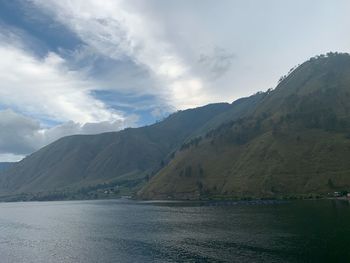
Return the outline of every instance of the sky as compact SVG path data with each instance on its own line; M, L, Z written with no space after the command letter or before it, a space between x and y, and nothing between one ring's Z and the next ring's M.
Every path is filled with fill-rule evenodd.
M275 87L279 78L295 66L313 56L329 52L350 52L350 1L344 0L254 0L69 0L0 0L0 161L17 161L61 137L76 134L93 134L120 130L129 127L148 125L162 119L172 112L216 102L232 102L236 99Z

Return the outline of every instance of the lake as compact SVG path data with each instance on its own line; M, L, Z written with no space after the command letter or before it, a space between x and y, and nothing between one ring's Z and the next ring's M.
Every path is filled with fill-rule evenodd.
M95 201L30 202L18 203L0 203L0 262L115 262L335 262L339 261L350 262L350 205L348 201L332 200L277 202L191 203L163 202L142 202L123 200L101 200Z

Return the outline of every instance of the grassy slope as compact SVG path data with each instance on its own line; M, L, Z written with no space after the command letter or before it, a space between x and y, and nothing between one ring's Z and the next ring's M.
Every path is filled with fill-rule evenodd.
M73 136L65 137L43 148L16 164L13 168L3 172L0 178L0 193L5 194L58 191L65 190L75 191L83 187L91 187L100 184L124 184L131 189L144 181L145 176L150 175L161 168L161 163L166 162L169 155L181 145L191 134L213 118L225 111L231 109L232 105L225 103L220 103L175 113L164 120L151 126L133 129L127 129L120 132L100 134L101 135Z
M172 154L184 143L215 128L223 122L236 119L246 112L253 111L258 103L264 96L264 94L257 94L247 98L241 99L231 104L225 103L211 104L206 106L174 113L164 120L153 125L132 129L127 129L120 132L91 135L80 135L65 137L39 150L0 175L0 196L8 196L8 200L14 200L11 196L16 195L15 200L27 199L27 195L34 194L34 199L42 198L67 199L75 197L82 198L95 198L98 191L118 187L119 195L132 194L147 182L147 180L165 165L171 158Z
M294 71L260 102L253 114L238 123L229 123L208 136L198 144L177 153L176 158L156 175L140 192L142 198L177 198L181 199L211 196L238 197L271 197L313 193L325 193L329 191L350 189L350 157L349 122L350 102L349 98L350 88L350 57L346 55L335 55L330 57L320 58L306 62Z
M349 160L350 152L350 140L345 138L342 134L330 134L326 132L316 130L312 131L299 132L297 137L293 134L286 134L282 137L275 138L271 133L262 134L247 144L239 146L229 144L225 141L213 143L204 142L200 145L178 154L177 158L158 174L142 191L141 196L145 198L174 198L181 199L211 196L244 197L271 197L313 193L317 194L350 188L350 164ZM186 175L186 170L191 169L191 173Z

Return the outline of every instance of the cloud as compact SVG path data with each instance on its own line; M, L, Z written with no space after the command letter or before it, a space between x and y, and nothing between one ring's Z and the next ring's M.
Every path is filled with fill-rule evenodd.
M70 121L64 123L50 128L43 128L39 121L15 112L10 109L0 111L0 161L13 160L18 160L38 149L64 136L76 134L96 134L104 132L110 132L119 130L126 125L124 121L118 120L111 122L106 121L97 123L87 123L83 124ZM129 121L137 122L135 119L129 118ZM128 124L132 125L131 122Z
M16 162L21 160L25 157L24 155L20 155L12 154L13 153L6 154L0 153L0 162Z
M19 156L61 136L78 133L88 133L114 130L135 124L139 115L138 124L148 124L172 111L220 101L229 101L272 87L278 78L295 65L314 55L332 50L349 51L348 27L349 21L347 1L340 1L338 5L332 5L325 1L316 6L301 0L284 3L277 1L263 2L239 1L195 1L169 1L149 0L145 1L111 0L26 0L0 4L0 109L11 108L28 121L17 121L24 125L22 134L13 129L19 143L13 153ZM0 151L0 160L14 157ZM3 138L12 134L8 131ZM295 21L295 13L300 14Z
M65 58L54 52L49 52L44 57L39 57L32 53L30 47L32 43L26 43L20 31L0 29L0 77L1 81L0 88L0 109L7 109L0 112L0 161L17 160L64 136L75 134L95 134L104 132L117 131L124 128L137 125L138 117L134 113L128 114L113 108L94 96L94 92L99 89L101 83L87 76L86 72L72 69Z
M203 72L204 76L205 74L209 80L215 80L219 78L225 74L229 71L236 56L232 53L231 53L224 49L223 48L215 47L213 50L208 53L201 53L199 56L198 61L199 67Z
M101 1L88 0L62 1L33 0L34 4L50 13L61 23L65 25L79 36L81 40L95 52L116 60L130 59L137 65L143 68L149 72L150 78L155 78L154 85L146 90L149 94L156 94L165 100L169 104L173 105L177 108L186 108L200 105L210 101L205 91L205 85L200 77L194 74L191 67L173 45L163 37L163 29L160 24L130 6L127 1L113 1L109 0ZM139 87L139 89L144 91L145 87Z
M128 119L130 124L126 124L124 121L118 120L112 122L106 121L94 123L88 123L82 124L71 121L56 126L51 128L38 130L41 136L41 145L45 145L58 139L65 136L77 134L97 134L107 132L114 132L126 127L127 126L133 126L137 120L137 116L132 116Z
M99 85L81 73L81 72L70 70L64 59L57 54L52 52L48 53L44 58L38 58L25 49L20 41L0 34L0 77L1 81L0 98L0 104L4 106L11 107L15 106L23 112L29 114L59 121L66 121L70 120L81 123L122 120L123 118L122 114L110 109L102 102L94 98L88 93Z
M38 144L37 141L38 140L37 133L40 129L40 123L30 118L17 114L11 110L7 110L3 111L0 111L0 154L7 154L11 153L13 154L22 155L35 150Z

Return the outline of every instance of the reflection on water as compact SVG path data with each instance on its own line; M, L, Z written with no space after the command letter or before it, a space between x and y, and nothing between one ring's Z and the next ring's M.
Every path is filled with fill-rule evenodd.
M113 201L72 201L60 202L4 203L0 204L0 248L1 262L311 262L333 262L342 260L346 262L350 259L350 209L349 202L332 200L310 201L300 201L284 203L269 202L221 203L206 203L140 202L111 200Z

